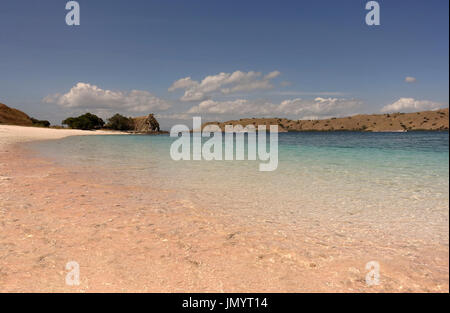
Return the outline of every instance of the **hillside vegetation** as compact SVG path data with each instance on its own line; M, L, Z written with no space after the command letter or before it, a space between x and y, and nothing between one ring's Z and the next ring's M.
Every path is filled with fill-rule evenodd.
M357 115L341 118L335 118L319 120L294 120L283 118L248 118L223 122L213 122L205 123L204 126L211 124L218 125L223 131L225 125L235 125L239 124L245 126L250 124L255 125L271 125L278 125L279 132L296 131L371 131L375 132L380 131L400 131L423 130L449 130L449 108L433 111L426 111L411 113L378 114L366 115Z

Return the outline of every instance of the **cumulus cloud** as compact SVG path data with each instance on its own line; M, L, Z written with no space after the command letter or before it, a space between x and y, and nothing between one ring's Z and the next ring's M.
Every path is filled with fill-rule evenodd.
M255 116L278 116L283 115L291 117L304 118L311 116L317 117L340 116L355 113L357 109L361 107L362 102L355 99L333 98L326 98L318 97L312 100L306 100L298 98L285 100L279 103L275 103L259 101L251 101L243 99L239 99L230 101L222 101L206 100L191 108L187 113L194 114L225 114L234 115L251 114Z
M282 96L290 96L294 97L301 96L315 96L319 97L330 96L343 96L347 95L343 92L333 91L291 91L287 90L289 91L276 91L270 92L271 95Z
M159 119L164 119L181 120L188 120L192 119L192 115L188 113L167 113L165 114L157 114L156 118L157 117Z
M187 77L178 80L173 83L171 87L169 87L168 91L173 91L177 89L187 89L192 88L198 85L198 82L192 80L191 77Z
M88 83L79 82L74 86L65 94L55 94L44 97L43 102L57 104L63 107L81 109L104 110L117 110L133 112L146 112L154 110L167 110L170 106L168 102L153 95L149 91L133 90L127 92L103 89Z
M207 76L200 81L193 80L189 77L182 78L176 81L169 87L168 91L174 91L180 89L184 90L184 94L180 100L185 101L202 101L208 99L215 94L229 94L237 92L268 89L272 88L273 86L270 81L282 74L278 71L274 71L264 75L260 72L249 71L249 72L236 71L232 73L225 73L223 72L216 75Z
M409 83L413 83L416 82L416 78L414 77L408 76L405 78L405 82Z
M445 106L443 104L426 100L416 100L413 98L400 98L400 99L391 104L384 106L380 111L385 113L394 112L411 112L427 110L434 110Z
M254 104L245 99L236 99L238 100L225 101L221 101L207 100L203 101L197 105L189 109L187 113L198 114L204 113L209 114L228 114L243 113L241 114L251 113L255 111Z

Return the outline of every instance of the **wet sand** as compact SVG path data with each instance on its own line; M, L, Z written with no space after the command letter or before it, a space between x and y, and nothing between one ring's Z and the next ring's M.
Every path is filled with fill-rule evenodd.
M449 278L448 245L425 241L415 242L401 236L371 229L364 225L329 221L303 220L295 227L268 220L247 224L245 218L215 212L196 206L188 199L178 199L176 186L171 189L157 190L149 186L121 185L112 173L94 171L87 173L76 167L62 167L49 160L36 157L32 151L16 142L47 138L43 135L30 138L16 133L14 140L9 131L8 140L0 139L0 292L7 292L438 292L449 292ZM80 264L80 286L65 285L66 263L74 260ZM368 261L377 261L380 265L380 286L368 286L365 279L367 272L365 266ZM0 138L3 130L0 125Z

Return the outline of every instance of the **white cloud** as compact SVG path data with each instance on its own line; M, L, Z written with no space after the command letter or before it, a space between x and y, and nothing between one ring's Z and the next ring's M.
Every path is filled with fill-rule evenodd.
M253 105L255 105L247 100L243 99L236 99L238 100L225 101L221 101L207 100L203 101L197 105L189 109L187 113L198 114L204 113L211 114L235 114L239 113L243 114L255 112Z
M384 106L380 111L385 113L392 112L403 112L403 113L419 111L428 110L434 110L445 106L443 104L426 100L416 100L413 98L401 98L394 103Z
M303 100L299 98L289 100L285 100L281 102L278 108L278 111L288 114L292 114L300 116L304 118L309 115L312 115L320 117L337 116L342 116L354 113L362 106L362 101L355 99L335 98L327 97L329 98L318 97L313 100Z
M184 90L184 94L180 100L185 101L200 101L208 99L215 94L229 94L237 92L268 89L273 87L270 81L282 74L278 71L274 71L264 75L260 72L249 71L249 72L236 71L232 73L225 73L223 72L216 75L206 76L201 82L193 80L189 77L183 78L176 81L169 87L168 91L174 91L178 89Z
M251 114L255 116L279 116L283 115L292 118L304 118L310 116L320 117L337 116L342 116L355 113L357 109L361 107L362 102L355 99L333 98L324 98L318 97L313 100L304 100L300 98L285 100L280 103L273 103L261 101L251 101L243 99L239 99L230 101L222 101L206 100L191 108L187 113L194 114L217 114L240 115Z
M198 82L192 80L191 77L188 77L180 79L173 83L171 87L169 87L168 91L173 91L177 89L185 89L192 88L198 85Z
M155 116L159 119L164 119L181 120L188 120L192 119L192 115L188 113L168 113L164 114L158 114Z
M266 75L265 74L265 79L268 79L269 80L277 77L282 73L280 72L276 70L277 71L273 71Z
M157 110L167 110L170 106L168 102L153 95L149 91L133 90L126 92L102 89L94 85L87 83L80 82L73 86L66 94L58 94L50 95L44 98L42 102L58 104L63 107L70 108L98 110L116 110L134 112L147 112Z
M289 91L272 91L267 94L278 96L289 96L293 97L302 96L315 96L319 97L330 96L344 96L347 94L343 92L333 91L291 91L287 90Z
M408 76L405 78L405 82L409 83L413 83L416 82L416 78L414 77Z

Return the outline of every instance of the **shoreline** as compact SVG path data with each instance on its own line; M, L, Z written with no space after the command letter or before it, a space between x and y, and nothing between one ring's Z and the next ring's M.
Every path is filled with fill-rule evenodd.
M449 131L449 108L437 109L439 110L408 113L374 114L360 114L344 117L335 117L326 119L308 120L293 120L286 118L244 118L222 122L215 121L203 123L202 128L207 125L217 125L223 130L226 125L260 125L278 125L280 129L279 132L286 131L346 131L373 132L404 131L427 130L434 131L438 130L445 131Z
M6 125L0 124L0 149L5 147L6 145L32 141L59 139L71 136L101 135L128 135L128 133L116 131L110 131L102 130L90 131L70 129L63 129L45 128L29 126L24 126Z
M408 238L399 238L391 234L382 232L366 237L367 227L354 223L349 229L340 222L333 223L305 218L298 221L298 227L264 221L250 224L226 212L210 212L206 204L198 206L188 199L176 197L177 189L156 190L147 186L115 184L114 174L97 169L83 171L75 166L61 166L50 160L35 156L31 150L17 143L33 140L56 139L80 134L71 132L28 135L21 129L13 128L16 144L6 146L0 125L0 178L0 206L0 292L259 292L448 292L448 246L429 242L413 242ZM365 282L365 264L374 259L380 262L382 270L382 285L368 287ZM79 262L81 274L79 286L65 286L66 263L71 261ZM353 238L353 234L364 235L364 242ZM384 238L380 244L376 238Z

